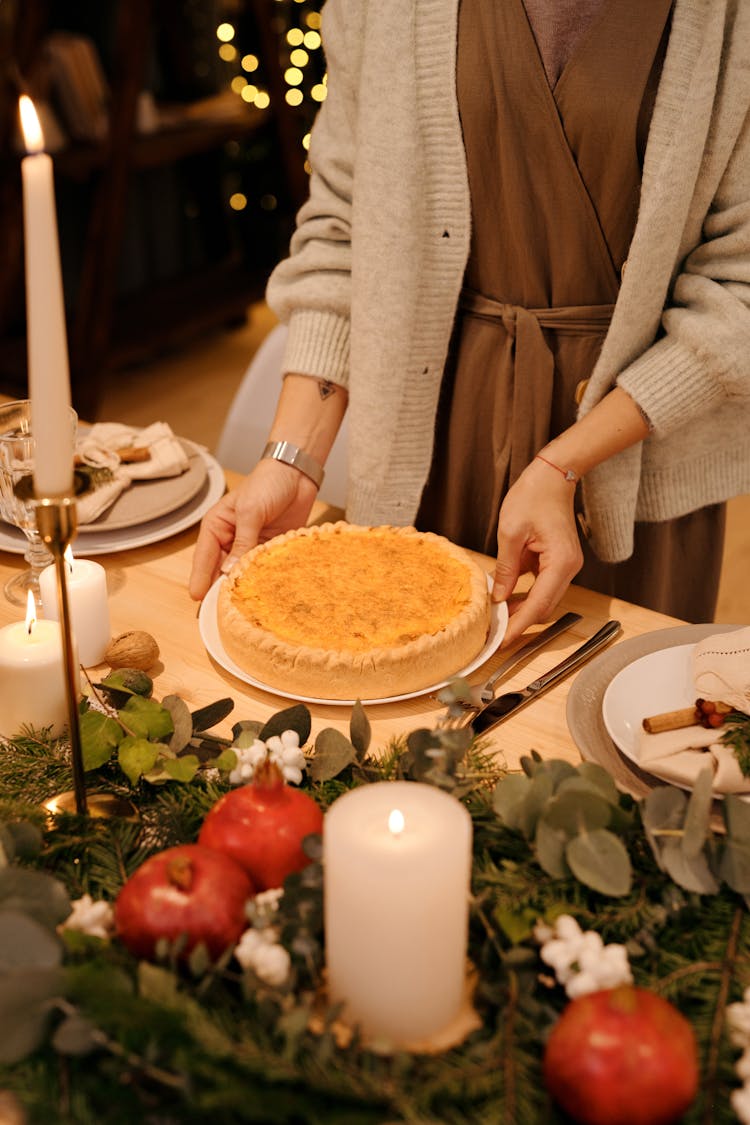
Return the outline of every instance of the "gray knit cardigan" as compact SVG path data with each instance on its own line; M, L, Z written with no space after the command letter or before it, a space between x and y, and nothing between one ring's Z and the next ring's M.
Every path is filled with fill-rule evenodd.
M271 273L267 301L290 330L284 370L324 377L349 388L349 488L347 515L354 523L412 523L431 462L438 393L470 244L470 202L455 83L458 0L327 0L322 30L329 69L328 94L312 130L310 197L301 209L289 256ZM618 381L648 414L654 433L645 441L591 470L584 483L584 500L594 548L603 560L618 561L632 554L634 520L663 521L750 489L750 0L677 0L645 157L639 215L614 316L579 410L585 414Z

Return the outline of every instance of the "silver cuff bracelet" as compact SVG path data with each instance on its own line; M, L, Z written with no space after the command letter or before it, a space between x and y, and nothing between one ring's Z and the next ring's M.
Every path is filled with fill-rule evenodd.
M267 442L260 459L272 459L280 461L295 468L312 480L319 490L324 478L324 471L323 466L308 454L292 443L283 440Z

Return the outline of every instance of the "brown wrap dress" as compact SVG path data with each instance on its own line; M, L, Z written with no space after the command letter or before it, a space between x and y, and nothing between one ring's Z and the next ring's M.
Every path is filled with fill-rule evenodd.
M556 83L551 89L522 0L462 0L459 15L457 86L472 203L472 244L440 397L433 462L416 522L467 547L495 555L498 509L507 490L546 441L575 422L577 390L593 369L612 313L637 218L643 153L669 29L671 0L605 0L577 41ZM713 617L721 563L724 509L718 505L666 523L636 525L634 556L621 564L602 564L581 535L585 562L576 579L581 585L690 620L710 621Z

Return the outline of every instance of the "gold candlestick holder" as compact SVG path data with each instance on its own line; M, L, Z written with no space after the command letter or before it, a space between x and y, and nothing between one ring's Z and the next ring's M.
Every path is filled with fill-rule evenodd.
M72 762L73 789L52 797L44 805L50 813L65 812L104 818L119 816L133 818L136 814L132 802L115 794L98 792L87 796L79 720L80 675L76 656L68 595L65 550L72 543L77 527L76 501L73 496L38 498L35 508L37 531L53 557L55 566L58 610L62 639L64 673Z
M71 543L77 528L76 502L72 496L38 498L36 506L36 522L39 535L53 556L55 568L59 622L61 627L64 671L72 761L74 808L79 815L88 815L88 808L78 714L80 687L80 677L74 645L66 577L64 552Z

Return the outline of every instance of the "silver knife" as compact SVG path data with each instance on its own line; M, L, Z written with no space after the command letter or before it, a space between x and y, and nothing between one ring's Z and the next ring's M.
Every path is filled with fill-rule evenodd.
M564 660L520 691L511 691L500 695L479 712L470 723L475 734L482 734L503 721L554 686L610 642L622 629L619 621L612 620L608 622Z
M494 697L494 687L507 673L521 661L582 619L582 614L568 612L542 631L535 635L516 651L497 668L482 687L478 696L483 704L489 703Z

